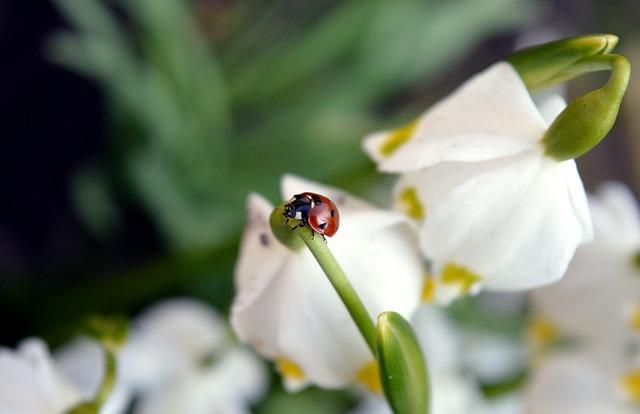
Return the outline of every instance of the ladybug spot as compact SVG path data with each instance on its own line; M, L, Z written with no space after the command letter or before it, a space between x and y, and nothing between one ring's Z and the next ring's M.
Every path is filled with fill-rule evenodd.
M319 226L320 229L325 229L327 225L327 223L320 223Z
M336 210L331 210L331 217L335 217L336 215Z
M261 233L259 237L260 238L260 242L262 246L267 247L269 246L269 238L267 234L265 233Z

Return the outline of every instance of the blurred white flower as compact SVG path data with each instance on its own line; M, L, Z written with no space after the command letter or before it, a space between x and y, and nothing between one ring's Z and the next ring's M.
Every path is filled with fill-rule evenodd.
M463 330L462 335L462 346L464 351L461 356L462 364L472 372L475 378L484 383L498 383L513 378L521 373L527 368L528 358L528 352L524 344L510 337L476 330Z
M73 383L84 401L89 401L93 399L103 380L105 374L104 355L103 349L98 342L89 338L81 337L75 339L54 352L55 364L61 373ZM126 408L130 401L131 395L130 389L124 386L121 371L119 366L116 370L116 380L114 388L100 410L100 414L118 414L126 412Z
M80 392L56 367L45 343L38 339L27 339L21 343L15 351L7 348L0 348L0 414L60 414L71 408L82 401L82 396Z
M622 348L634 335L635 302L640 298L640 269L634 260L640 249L640 215L637 204L629 190L621 184L608 183L602 186L595 196L588 198L594 225L594 241L578 249L565 278L557 284L533 291L531 296L535 314L554 328L559 335L577 340L590 346L601 346L606 349L615 347Z
M640 214L637 203L629 190L621 184L609 183L600 188L596 195L588 198L594 225L594 241L578 249L565 278L557 284L533 291L531 295L535 318L531 335L535 345L544 350L558 340L570 340L574 351L580 356L580 361L593 368L600 384L611 392L618 387L627 398L640 402L640 370L633 368L640 355L640 310L636 305L640 295L640 270L634 260L640 250ZM566 365L577 359L566 350L562 353L571 357L554 363ZM554 371L556 367L544 368L548 362L543 360L541 369Z
M365 139L364 148L377 163L382 172L402 173L395 190L398 207L420 222L420 236L423 253L431 260L436 278L436 300L446 302L461 294L477 292L481 287L494 290L519 290L549 284L561 278L577 246L591 237L591 224L584 190L574 160L560 162L547 156L541 141L550 123L564 106L562 99L555 95L538 110L517 72L508 63L500 62L472 78L443 100L427 111L415 122L400 129L373 134Z
M224 321L210 306L193 299L182 298L165 300L156 304L145 311L133 321L130 332L130 338L121 355L123 376L130 387L143 391L161 386L201 367L202 363L224 347L228 337Z
M200 414L237 414L250 413L249 406L265 393L266 377L264 368L254 355L243 349L237 348L226 353L218 360L189 374L172 384L153 391L143 399L136 410L136 414L172 414L177 413Z
M555 354L545 361L542 366L535 370L525 392L526 414L564 414L569 413L592 414L628 414L637 413L638 407L624 401L620 394L625 392L623 384L616 384L605 367L595 365L590 357L573 352Z
M356 380L380 392L377 368L370 352L343 304L308 249L293 251L282 245L272 235L268 221L273 207L259 195L251 194L247 202L248 217L235 274L236 296L231 313L232 325L241 340L250 344L262 354L274 360L288 390L297 390L310 383L329 388L345 387ZM291 176L282 178L282 194L285 200L298 193L309 191L325 195L335 202L340 210L341 221L338 233L326 241L374 320L382 311L393 310L407 317L417 308L423 281L423 268L415 237L407 220L403 215L377 209L341 191Z
M267 387L267 371L258 358L246 350L231 343L224 321L209 305L187 298L162 301L142 313L132 324L128 341L118 358L117 377L113 393L101 410L101 414L113 414L124 413L133 396L138 396L134 410L135 414L184 412L189 414L208 413L249 413L248 407L263 395ZM104 370L100 346L92 340L81 338L75 340L56 352L56 362L62 371L77 384L81 397L92 396L101 381Z

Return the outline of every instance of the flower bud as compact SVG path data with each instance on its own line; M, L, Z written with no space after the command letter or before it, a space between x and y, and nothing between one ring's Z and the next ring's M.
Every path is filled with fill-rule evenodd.
M563 39L527 48L513 54L508 61L518 72L529 90L536 89L566 80L566 76L562 74L580 61L589 57L610 53L618 42L618 36L607 34L595 34Z
M588 60L599 66L606 66L612 70L608 81L603 87L585 94L572 101L555 120L546 132L542 141L544 145L546 154L558 160L565 160L577 158L585 154L601 141L613 127L630 77L630 63L624 56L613 54L593 57Z
M429 412L429 387L426 364L416 337L410 324L400 315L394 312L384 312L378 316L377 331L377 346L381 380L387 399L395 414L424 414Z

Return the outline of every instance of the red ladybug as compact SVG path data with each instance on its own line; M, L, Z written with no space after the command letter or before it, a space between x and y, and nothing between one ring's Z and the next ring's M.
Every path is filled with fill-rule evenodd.
M315 193L305 192L293 196L291 200L285 206L285 211L284 215L288 218L300 220L304 225L308 225L315 231L321 235L331 237L337 232L339 225L339 214L336 205L327 197Z

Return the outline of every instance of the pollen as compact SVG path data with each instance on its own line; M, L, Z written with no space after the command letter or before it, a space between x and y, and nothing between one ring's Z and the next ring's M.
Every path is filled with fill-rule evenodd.
M624 394L632 403L640 404L640 369L636 369L628 373L621 378L620 383Z
M409 123L390 132L388 136L384 139L379 148L380 154L383 156L389 156L397 150L410 139L411 136L417 125L417 120Z
M375 394L382 395L383 391L381 382L380 378L380 374L378 366L375 360L365 365L356 375L357 381L361 383L368 389Z
M277 371L284 377L296 380L301 380L305 378L304 372L300 366L291 360L283 357L278 357L275 361Z
M421 301L424 303L433 303L435 298L436 288L436 283L435 278L430 275L426 275L421 295Z
M418 196L417 190L413 187L407 187L400 193L397 200L403 211L410 217L417 220L422 220L425 216L425 209Z
M473 288L480 282L481 278L480 276L471 270L454 262L448 262L442 270L440 278L442 284L449 285L458 285L462 294L466 294L472 291Z

